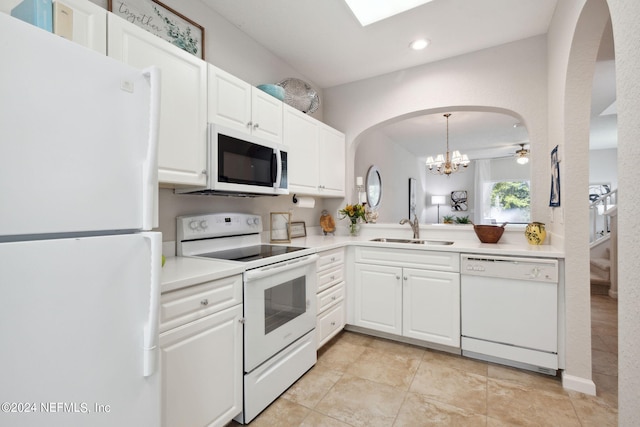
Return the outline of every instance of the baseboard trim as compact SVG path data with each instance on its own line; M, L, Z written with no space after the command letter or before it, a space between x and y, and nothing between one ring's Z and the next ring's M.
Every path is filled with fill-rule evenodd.
M592 395L596 396L596 386L593 380L566 374L565 370L562 373L562 384L564 388L580 392L585 394Z

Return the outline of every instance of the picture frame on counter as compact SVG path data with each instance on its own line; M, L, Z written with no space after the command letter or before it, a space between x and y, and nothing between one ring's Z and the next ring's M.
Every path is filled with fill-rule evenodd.
M205 36L205 28L173 9L157 0L108 0L108 10L128 21L188 52L204 60Z
M306 237L306 225L304 221L297 221L291 223L291 236L289 237L293 238Z
M290 243L291 239L291 222L290 218L291 214L288 212L270 212L270 243Z

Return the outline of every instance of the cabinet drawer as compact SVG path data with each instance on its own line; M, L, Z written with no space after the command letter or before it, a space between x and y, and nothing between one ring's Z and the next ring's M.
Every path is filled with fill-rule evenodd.
M345 323L345 306L343 301L329 310L319 316L318 316L316 329L318 348L319 348L325 344L343 328Z
M345 292L344 287L344 281L322 292L317 294L317 307L318 313L321 313L332 305L344 299Z
M455 252L443 252L427 250L403 249L389 249L373 247L366 247L363 246L355 248L355 262L362 263L403 267L411 267L423 269L458 272L460 268L459 254Z
M321 292L340 282L344 281L344 268L342 264L331 269L320 272L317 276L317 280L318 292Z
M166 293L161 296L160 309L160 332L164 331L235 305L242 303L242 275L233 276Z
M319 273L325 269L335 266L344 264L344 250L345 249L341 248L325 251L318 254L320 258L318 259L317 264L317 269Z

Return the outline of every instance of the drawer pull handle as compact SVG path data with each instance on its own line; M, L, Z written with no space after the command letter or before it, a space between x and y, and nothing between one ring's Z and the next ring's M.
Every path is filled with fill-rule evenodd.
M333 320L331 323L331 326L335 326L336 324L335 320L334 322Z
M333 275L329 278L332 280L335 280L335 275Z
M331 296L333 297L330 299L335 300L337 299L337 296L333 295L335 296Z
M335 257L332 257L331 260L333 262L336 260Z
M208 299L204 299L200 301L201 305L206 306L209 304L209 303Z

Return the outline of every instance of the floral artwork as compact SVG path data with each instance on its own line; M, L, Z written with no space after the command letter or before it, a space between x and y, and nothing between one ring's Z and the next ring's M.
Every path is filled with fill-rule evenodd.
M113 13L188 52L204 60L204 28L172 9L156 0L109 0L108 7Z

